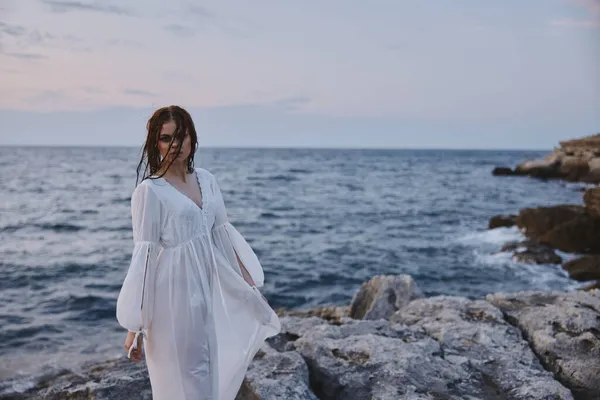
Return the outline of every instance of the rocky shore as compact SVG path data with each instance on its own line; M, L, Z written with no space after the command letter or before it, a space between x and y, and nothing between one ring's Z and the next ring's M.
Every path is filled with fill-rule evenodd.
M492 293L482 299L448 296L425 297L413 279L408 275L376 276L361 286L348 306L320 307L308 310L279 310L283 331L267 342L254 358L236 400L560 400L600 400L600 188L591 187L583 195L584 205L563 205L522 209L518 214L495 216L489 221L489 229L517 226L527 238L524 242L507 243L500 251L511 252L520 263L561 264L573 279L589 283L584 289L570 292L540 292ZM151 399L150 385L144 364L134 364L124 358L86 366L76 373L68 371L49 377L27 392L0 396L0 400L46 399L101 400ZM566 142L544 159L525 162L515 168L497 167L493 175L525 175L538 178L600 183L600 135ZM578 255L566 263L557 250Z
M518 215L500 215L492 217L489 223L489 229L517 226L528 239L524 241L507 243L501 250L513 252L513 258L521 262L543 264L561 264L573 280L589 283L582 289L600 288L600 188L594 186L584 189L583 206L566 204L547 207L526 208L519 211ZM514 169L499 167L493 171L493 175L527 175L538 178L552 178L596 184L600 183L600 134L594 136L562 142L560 147L542 160L525 161ZM566 262L556 251L573 254L576 258Z
M572 279L583 282L590 282L586 289L600 287L600 188L587 188L583 196L585 206L567 204L545 207L527 208L520 210L519 215L496 216L491 219L489 225L490 229L512 226L517 226L527 238L524 242L509 242L499 251L509 251L513 253L513 258L521 262L543 264L561 264ZM574 255L575 258L563 264L563 258L557 254L557 250Z
M236 400L318 400L333 399L356 400L440 400L600 399L600 291L495 293L478 300L446 296L424 298L410 275L378 276L363 284L348 307L324 307L303 311L280 311L283 328L281 333L267 342L254 358ZM148 377L143 366L121 359L87 367L82 374L67 372L48 379L26 393L2 397L3 400L38 399L93 399L98 400L151 399Z
M560 147L554 149L552 153L541 159L525 161L514 168L503 166L496 167L492 173L497 176L508 175L521 175L544 179L563 179L567 181L591 183L596 184L600 183L600 133L592 136L560 142Z

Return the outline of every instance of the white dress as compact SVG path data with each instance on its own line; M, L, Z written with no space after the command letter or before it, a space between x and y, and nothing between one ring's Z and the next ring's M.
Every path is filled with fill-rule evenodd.
M131 262L118 297L116 315L121 326L144 337L145 356L154 400L233 400L238 392L249 364L266 338L276 335L280 330L280 320L256 287L252 287L244 280L236 257L236 253L258 287L262 286L264 279L263 270L253 250L238 231L228 222L226 209L215 177L205 169L196 168L196 174L202 194L202 208L162 178L144 180L134 190L131 201L134 246Z

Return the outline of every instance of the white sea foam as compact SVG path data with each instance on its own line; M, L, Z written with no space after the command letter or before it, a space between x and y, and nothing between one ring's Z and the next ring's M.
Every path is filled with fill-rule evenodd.
M459 243L467 245L496 245L501 247L504 244L511 241L521 241L525 239L525 236L515 227L508 228L502 227L488 230L469 233L457 239Z

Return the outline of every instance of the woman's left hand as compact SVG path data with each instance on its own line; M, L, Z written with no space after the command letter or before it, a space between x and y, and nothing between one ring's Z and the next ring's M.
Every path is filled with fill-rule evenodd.
M137 345L135 349L131 351L130 359L135 362L138 362L142 360L143 349L143 335L138 335ZM129 331L126 338L125 343L125 348L128 353L131 346L132 346L135 339L135 332Z

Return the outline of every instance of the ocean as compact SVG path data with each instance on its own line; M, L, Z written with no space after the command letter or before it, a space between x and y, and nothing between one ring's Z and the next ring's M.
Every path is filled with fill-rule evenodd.
M266 278L264 293L273 307L302 308L325 304L348 304L362 282L377 274L411 274L426 295L454 295L480 298L491 292L527 290L568 290L579 286L559 266L522 264L512 261L510 254L497 253L504 242L523 238L515 227L487 231L488 219L495 214L517 213L520 208L564 203L583 204L579 185L555 181L545 182L523 177L492 177L491 170L498 165L513 166L519 162L544 155L545 151L257 149L201 149L196 156L196 165L210 170L220 183L231 221L251 243L264 266ZM64 369L76 370L84 361L123 357L124 331L115 320L116 298L127 269L132 250L130 196L135 184L139 148L0 147L0 394L27 389L42 376Z

